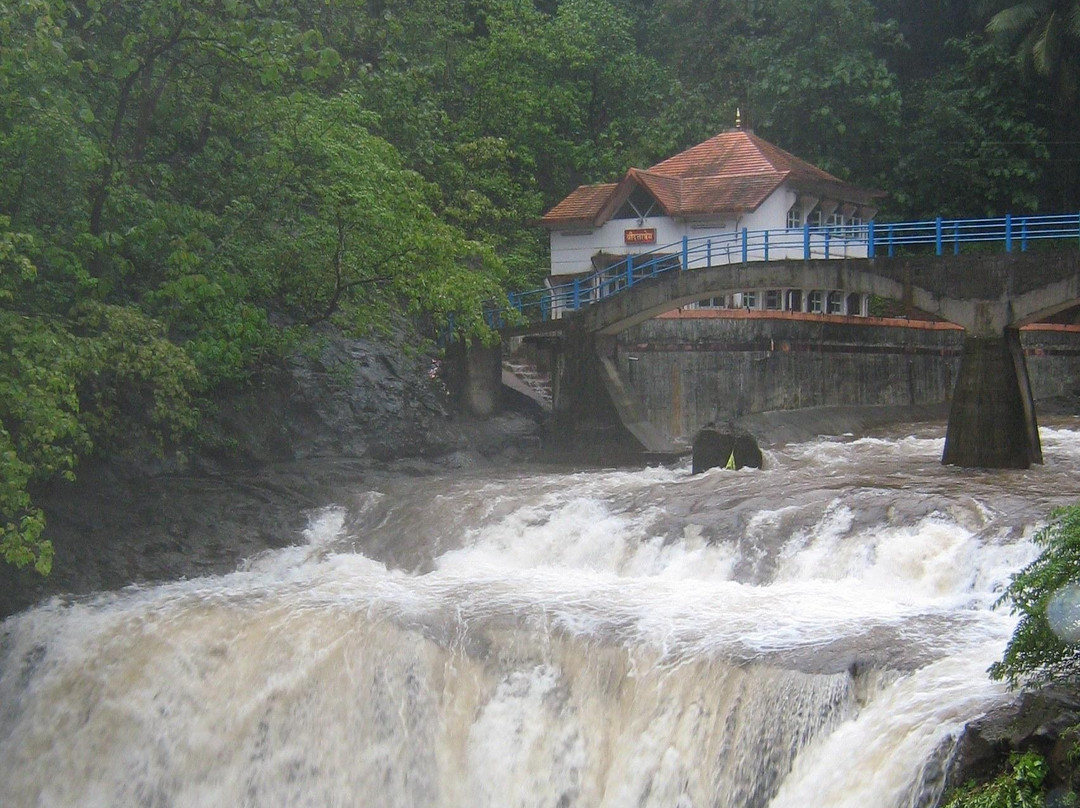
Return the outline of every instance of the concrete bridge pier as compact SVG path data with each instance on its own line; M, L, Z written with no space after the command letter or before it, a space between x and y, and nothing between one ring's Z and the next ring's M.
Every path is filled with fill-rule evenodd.
M616 403L612 400L605 377L605 358L614 344L614 339L575 327L565 342L555 364L556 371L553 375L553 427L550 443L558 451L574 452L584 447L601 447L608 454L636 454L644 449L621 418Z
M595 454L606 459L638 458L644 455L678 455L682 447L675 446L650 423L641 411L636 394L626 386L616 366L617 339L588 329L575 322L569 325L554 365L553 382L553 424L549 444L553 449L580 455Z
M497 409L501 393L502 356L501 342L488 347L479 343L467 345L463 342L457 342L447 346L444 359L447 370L445 377L451 396L464 411L476 417L489 418Z
M972 468L1026 468L1043 462L1031 388L1018 329L1008 327L999 335L969 335L965 337L961 362L950 410L942 464Z

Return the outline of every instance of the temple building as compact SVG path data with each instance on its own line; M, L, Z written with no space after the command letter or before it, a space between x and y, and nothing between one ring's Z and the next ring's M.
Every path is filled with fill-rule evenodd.
M755 135L752 131L736 127L646 169L630 168L619 182L579 186L539 220L549 230L551 261L549 283L552 287L585 277L629 256L649 256L663 246L708 236L716 245L707 259L713 265L741 260L803 258L812 232L814 241L813 257L866 256L866 223L877 213L876 201L885 194L849 184ZM807 290L796 297L781 295L777 308L812 312L816 303L826 310L829 290ZM774 246L771 254L747 256L745 246L739 251L740 235L769 231ZM717 301L717 305L764 307L767 290L748 290L748 296L732 301ZM865 300L851 311L846 300L837 313L865 314Z

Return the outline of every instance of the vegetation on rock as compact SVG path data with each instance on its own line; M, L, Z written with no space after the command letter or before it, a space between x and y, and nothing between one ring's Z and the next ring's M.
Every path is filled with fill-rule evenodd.
M1010 756L1006 771L995 778L983 784L969 783L955 792L944 804L944 808L1045 808L1047 801L1042 787L1049 769L1044 758L1033 750L1022 753L1014 753ZM1075 795L1072 800L1057 803L1062 806L1076 804Z
M1033 538L1043 550L1037 558L1013 576L997 605L1007 605L1020 619L1001 661L991 665L991 678L1007 681L1010 686L1035 688L1053 685L1074 689L1080 679L1080 504L1054 510L1047 524ZM969 782L954 792L945 803L945 808L1041 808L1049 804L1063 806L1080 804L1076 791L1076 764L1080 757L1079 726L1063 732L1058 744L1067 750L1063 760L1058 761L1058 771L1052 772L1047 759L1034 748L1012 751L1002 773L983 783ZM1047 785L1054 784L1054 800L1048 798Z
M1020 620L1001 660L990 668L992 678L1006 681L1011 685L1077 684L1080 679L1080 580L1080 504L1053 511L1047 525L1036 534L1034 540L1043 550L1037 558L1013 576L998 604L1009 604L1012 613L1020 615Z

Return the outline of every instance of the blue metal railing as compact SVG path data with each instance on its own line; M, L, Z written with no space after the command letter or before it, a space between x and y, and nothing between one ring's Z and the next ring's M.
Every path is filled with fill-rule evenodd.
M1027 250L1030 242L1045 239L1071 240L1080 244L1080 213L1037 216L1011 216L983 219L934 220L896 223L870 222L856 225L770 230L747 230L690 238L625 257L586 276L574 278L566 283L509 294L508 307L529 319L547 319L576 310L649 279L670 272L756 261L893 257L920 245L932 245L935 255L958 254L962 245L1002 243L1006 252ZM502 323L501 311L484 313L490 323Z

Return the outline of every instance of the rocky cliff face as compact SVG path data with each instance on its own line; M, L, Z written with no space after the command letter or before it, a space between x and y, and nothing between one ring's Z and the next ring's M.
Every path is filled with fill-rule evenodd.
M303 347L283 366L264 374L250 386L223 396L204 426L205 446L159 459L145 455L91 460L79 467L75 484L56 482L37 492L35 499L45 510L57 560L49 578L0 564L0 618L52 595L78 595L145 582L228 572L260 551L297 542L310 510L332 502L361 478L391 473L415 474L517 460L529 456L539 445L539 423L535 413L507 408L485 421L470 419L454 411L433 359L400 345L328 335Z
M1073 689L1054 686L1036 690L1018 692L1014 701L971 722L965 729L946 767L946 793L970 781L979 783L992 779L1003 771L1010 753L1034 750L1043 756L1048 764L1048 774L1044 786L1048 796L1047 805L1069 805L1064 796L1077 786L1078 767L1072 751L1077 743L1076 727L1080 724L1080 696Z

